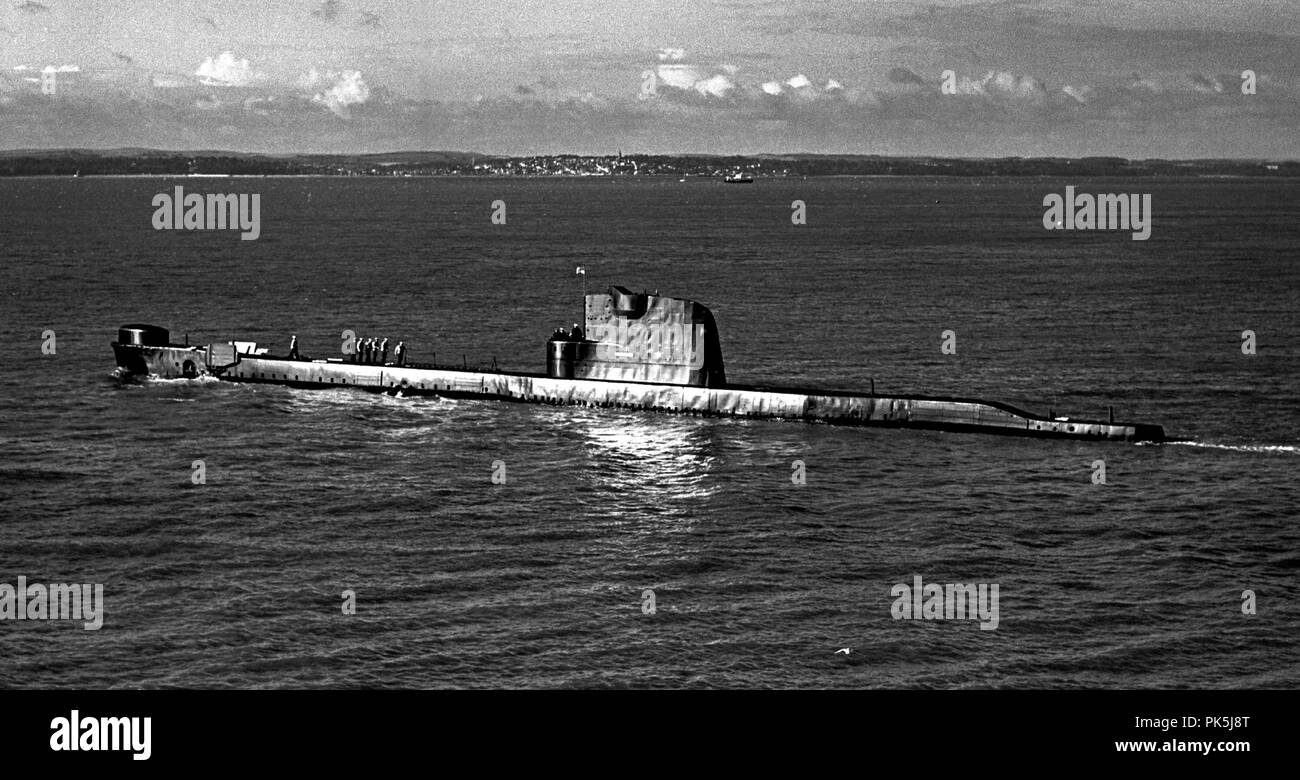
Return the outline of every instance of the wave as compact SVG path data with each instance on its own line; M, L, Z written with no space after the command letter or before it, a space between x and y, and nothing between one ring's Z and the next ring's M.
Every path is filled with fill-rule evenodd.
M182 378L167 378L152 374L145 376L123 373L120 369L116 369L107 375L110 379L115 380L122 386L132 386L161 385L165 386L176 385L199 385L221 383L220 379L214 376L205 374L192 379Z
M174 385L207 384L219 383L222 381L215 376L204 374L191 379L183 378L166 378L151 374L144 379L148 384Z
M1186 441L1167 441L1164 446L1184 446L1241 452L1265 453L1270 454L1278 453L1291 454L1300 454L1300 446L1294 445L1235 444L1224 444L1208 442Z

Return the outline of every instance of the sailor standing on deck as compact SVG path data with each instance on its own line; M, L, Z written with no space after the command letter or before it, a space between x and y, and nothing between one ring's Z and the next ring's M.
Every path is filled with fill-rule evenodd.
M370 339L366 339L362 342L361 349L361 357L359 362L364 364L369 362Z
M379 363L384 366L387 362L388 348L389 341L387 337L384 337L380 345L381 357Z
M395 347L394 352L395 363L399 367L404 366L405 360L405 347L403 341L399 341Z
M296 334L291 336L291 342L289 350L289 358L292 360L299 360L298 342Z

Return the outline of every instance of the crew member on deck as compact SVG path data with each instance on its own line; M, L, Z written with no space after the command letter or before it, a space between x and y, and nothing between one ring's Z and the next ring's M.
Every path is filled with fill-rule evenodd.
M569 334L569 340L574 341L584 341L584 334L582 328L575 322Z
M403 341L399 341L395 347L394 352L395 363L399 368L405 365L406 350Z
M388 349L389 341L387 337L384 337L380 346L381 357L379 363L382 365L386 365L387 361Z
M564 341L568 339L562 326L556 328L549 340L552 341Z
M289 358L292 360L299 360L298 341L296 335L292 335L289 351Z

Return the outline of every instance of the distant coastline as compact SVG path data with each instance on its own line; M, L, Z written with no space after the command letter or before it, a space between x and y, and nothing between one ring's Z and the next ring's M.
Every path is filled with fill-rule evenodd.
M1051 176L1082 177L1105 176L1300 177L1300 161L1223 159L1169 160L1133 160L1109 157L1061 158L976 158L892 157L868 155L754 155L750 156L621 154L600 156L574 155L504 156L457 152L404 152L346 155L291 154L287 155L252 154L218 151L170 151L143 149L89 150L0 150L0 176L397 176L644 176L721 177L738 171L760 177L851 175L940 176Z

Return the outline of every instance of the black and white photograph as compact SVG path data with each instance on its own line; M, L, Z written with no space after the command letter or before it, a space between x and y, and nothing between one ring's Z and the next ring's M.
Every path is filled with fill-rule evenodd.
M235 691L234 707L336 707L302 692L408 695L432 709L450 692L637 691L854 692L844 703L888 724L884 701L1002 701L1021 716L987 715L992 726L1029 725L1020 694L1097 732L1067 749L1115 761L1126 753L1192 753L1222 769L1285 746L1260 731L1286 722L1246 695L1300 687L1300 5L1293 0L697 0L9 0L0 11L0 529L0 689L36 696L4 716L33 735L14 740L45 761L153 762L179 753L178 714ZM1085 718L1097 692L1143 692L1158 707L1109 702ZM148 693L175 692L176 718L150 714Z

